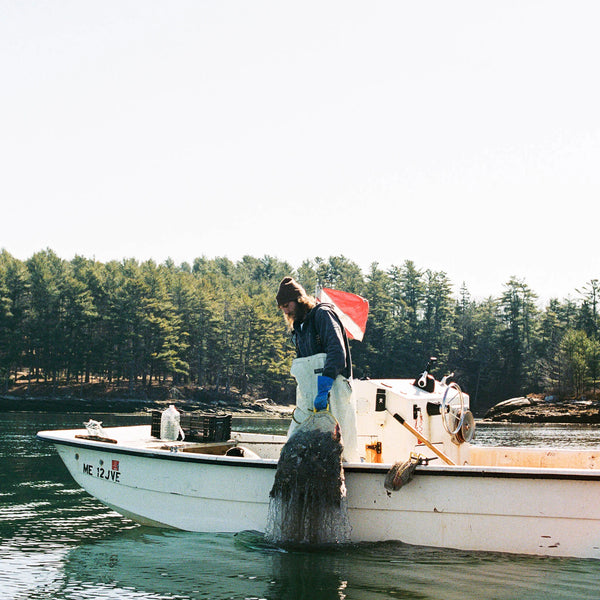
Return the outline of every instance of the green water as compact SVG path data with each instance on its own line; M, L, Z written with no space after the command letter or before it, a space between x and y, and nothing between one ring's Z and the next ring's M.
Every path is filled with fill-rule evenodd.
M394 543L352 545L335 551L285 552L268 546L256 531L236 534L201 534L142 528L116 514L83 492L72 480L51 446L35 438L37 430L80 426L89 415L66 414L0 413L0 600L68 600L92 599L147 600L172 599L250 600L303 599L307 600L404 598L409 599L595 599L600 598L600 561L529 557L429 549ZM565 445L598 446L599 430L592 427L492 427L480 428L481 443L495 443L521 436L526 443L533 444L537 438ZM107 426L140 423L139 416L119 415L93 415ZM252 428L276 431L282 423L250 421Z

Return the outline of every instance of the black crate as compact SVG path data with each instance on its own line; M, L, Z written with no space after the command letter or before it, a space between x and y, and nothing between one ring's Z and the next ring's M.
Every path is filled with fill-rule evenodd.
M195 413L188 413L182 412L180 415L180 425L185 435L185 441L206 442L224 442L229 440L231 435L231 414L223 415L218 415ZM161 411L152 411L152 415L151 436L160 438Z

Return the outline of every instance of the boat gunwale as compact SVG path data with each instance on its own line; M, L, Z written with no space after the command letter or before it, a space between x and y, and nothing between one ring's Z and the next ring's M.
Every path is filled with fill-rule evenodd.
M58 445L102 451L106 451L112 454L119 454L153 459L205 464L217 464L221 466L244 467L276 469L279 460L267 458L253 458L213 455L198 453L175 452L158 448L137 448L92 440L74 439L52 436L57 432L49 431L41 431L35 436L43 441ZM446 476L469 477L524 479L576 480L583 481L600 481L600 469L543 468L473 465L421 465L416 468L415 474L429 476ZM345 472L367 474L379 474L384 476L391 467L392 463L351 463L343 465Z

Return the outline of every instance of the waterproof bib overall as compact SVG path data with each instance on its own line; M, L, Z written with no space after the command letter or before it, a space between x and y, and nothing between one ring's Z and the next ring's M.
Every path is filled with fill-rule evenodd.
M333 384L329 398L329 409L340 425L343 444L343 459L347 462L360 462L358 447L356 420L356 405L349 380L339 374ZM314 400L317 394L317 377L322 373L327 354L320 353L311 356L294 359L292 363L291 374L297 381L296 396L296 407L293 418L287 436L291 436L296 427L313 413L314 405Z

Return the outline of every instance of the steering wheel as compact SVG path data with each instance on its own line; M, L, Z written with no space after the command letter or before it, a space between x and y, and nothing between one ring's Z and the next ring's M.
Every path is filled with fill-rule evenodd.
M458 433L462 427L465 415L463 394L458 384L452 381L447 387L444 393L441 404L441 409L442 421L444 428L449 435L454 435Z

